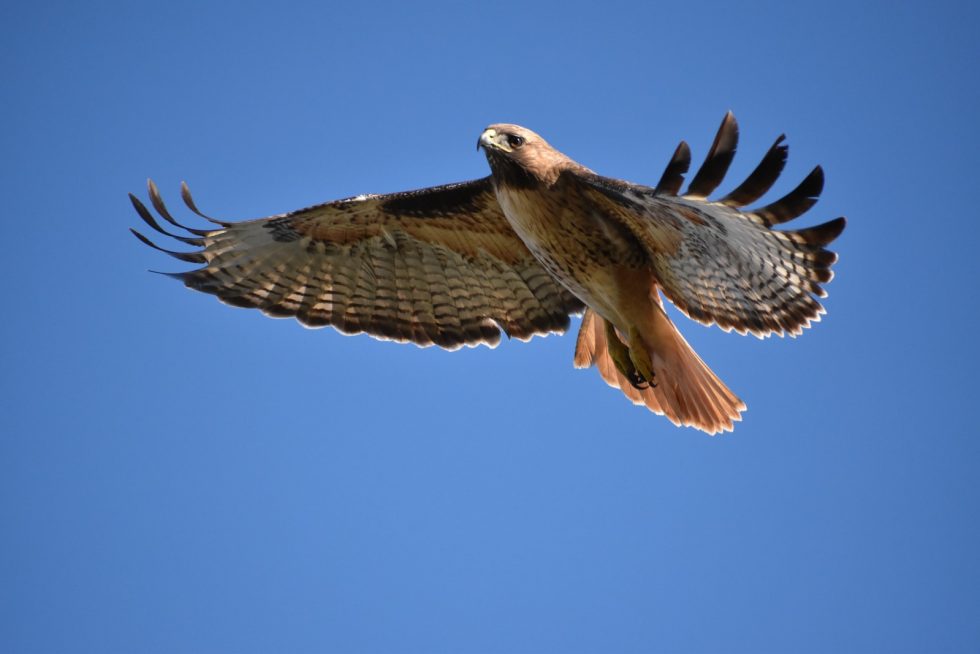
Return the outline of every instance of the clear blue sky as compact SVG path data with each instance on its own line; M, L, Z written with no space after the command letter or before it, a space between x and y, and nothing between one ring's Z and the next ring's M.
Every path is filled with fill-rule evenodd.
M500 3L332 8L329 3L5 3L0 10L0 141L5 287L0 368L0 652L975 652L980 650L980 441L976 418L979 136L977 3L770 3L557 4L530 8ZM572 335L449 353L312 330L224 305L145 271L186 267L142 246L126 230L140 223L125 197L153 176L174 209L185 178L204 211L229 219L259 217L342 196L407 189L482 176L488 168L473 144L489 122L521 122L599 173L653 184L680 138L702 156L726 109L737 113L743 136L726 190L749 172L779 132L788 134L791 160L773 196L789 190L818 162L827 170L827 190L804 224L848 215L824 321L798 339L760 341L681 321L682 332L750 407L733 435L710 438L633 407L590 371L572 370Z

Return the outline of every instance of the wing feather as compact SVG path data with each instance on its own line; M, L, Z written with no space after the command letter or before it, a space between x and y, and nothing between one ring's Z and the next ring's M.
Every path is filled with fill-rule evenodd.
M658 285L670 301L693 320L759 336L799 334L826 311L813 296L827 297L822 285L830 281L837 255L826 248L844 231L845 218L839 218L813 227L783 231L770 228L800 216L815 204L823 186L823 172L819 166L795 189L778 201L757 210L741 212L736 207L756 200L769 189L783 167L787 150L780 136L747 180L717 203L702 197L716 188L734 153L737 130L733 119L727 114L709 155L685 196L677 197L649 187L587 173L575 175L592 190L588 199L603 206L603 214L624 224L644 247Z
M820 286L832 278L830 267L837 256L824 248L844 229L845 221L841 218L810 229L784 232L772 230L732 208L721 204L686 202L679 198L675 204L650 205L650 213L655 217L653 229L676 229L679 233L677 250L652 252L652 268L666 296L691 318L743 333L750 332L760 337L772 334L798 334L824 313L824 309L812 296L826 297L826 291ZM701 222L675 219L677 212L699 216Z
M811 208L817 201L824 185L824 175L821 166L816 166L811 172L798 186L785 196L766 206L752 211L751 215L757 218L767 227L790 221L800 216Z
M702 165L691 182L685 195L692 198L704 198L710 195L722 181L733 159L738 141L738 126L733 114L730 110L725 115L706 158Z
M748 205L758 200L771 188L783 170L788 154L788 147L783 143L786 135L780 135L769 149L761 162L741 185L724 197L719 200L721 203L737 207Z
M677 195L684 181L684 175L689 171L691 160L691 153L689 145L685 141L681 141L675 150L656 187L656 193L663 195Z
M199 211L186 185L182 185L182 197L190 210L216 224L218 229L203 230L184 227L172 217L152 180L148 185L151 204L163 220L194 235L187 237L165 231L141 201L132 196L133 206L145 223L157 232L202 249L190 253L165 250L134 230L140 241L185 261L203 264L199 269L173 275L189 287L214 295L230 305L256 308L273 317L294 317L309 327L330 325L345 333L367 333L376 337L454 349L463 345L496 344L504 333L525 340L534 335L567 330L570 315L582 311L583 305L541 267L507 222L497 204L489 178L479 180L395 194L349 198L267 218L233 223L212 219Z

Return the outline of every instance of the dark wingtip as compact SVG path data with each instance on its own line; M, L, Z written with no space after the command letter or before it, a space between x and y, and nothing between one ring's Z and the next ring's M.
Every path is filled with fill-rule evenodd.
M835 219L809 228L785 232L795 241L814 247L824 247L837 239L846 227L846 217L839 217Z
M160 271L149 269L148 268L148 272L168 277L179 281L184 282L186 278L188 273L176 273Z
M800 216L812 207L817 201L824 185L824 175L822 167L818 165L811 172L798 186L785 196L767 206L753 211L767 226L784 223Z
M162 228L142 202L134 195L130 192L129 197L131 202L138 214L145 223L157 232L185 243L189 245L198 246L202 246L205 242L201 239L187 237L169 232Z
M178 222L173 218L162 199L158 188L152 179L147 179L147 187L151 202L158 214L169 223L177 227L199 236L205 236L210 233L206 230L202 230L188 227Z
M718 201L729 206L740 207L753 203L764 195L772 186L778 178L784 168L788 155L788 145L784 144L786 134L781 134L766 153L761 161L748 177L734 190L723 198Z
M220 221L209 216L200 211L197 207L190 192L189 187L185 181L181 181L181 196L186 206L193 212L199 216L213 223L227 228L231 223Z
M198 252L191 252L187 253L172 251L161 247L152 242L151 240L135 229L130 228L131 233L142 242L152 248L165 253L177 259L191 263L206 263L204 255Z
M848 221L842 216L817 226L811 229L815 240L820 246L828 245L839 237L846 227Z
M677 195L684 181L684 176L689 169L691 161L691 152L688 144L682 140L675 150L669 162L655 188L656 193L662 195Z
M730 109L725 115L717 132L709 152L700 168L691 182L685 195L698 198L707 198L722 181L731 163L737 148L738 138L738 125L733 113Z

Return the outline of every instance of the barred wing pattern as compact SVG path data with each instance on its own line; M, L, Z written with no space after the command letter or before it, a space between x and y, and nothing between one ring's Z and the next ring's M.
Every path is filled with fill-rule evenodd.
M148 184L151 203L165 221L190 233L191 237L166 231L137 197L130 196L139 215L153 230L202 249L194 252L174 252L159 247L134 229L134 234L149 245L187 262L205 264L196 270L170 274L191 288L212 294L230 305L256 308L273 317L294 317L309 327L333 326L346 334L367 333L378 338L455 349L463 345L498 344L502 330L510 337L526 340L536 334L561 333L568 329L571 315L582 311L583 305L543 269L508 224L495 199L489 177L474 181L388 195L357 196L267 218L232 223L210 219L197 209L186 185L181 186L183 199L192 211L218 225L218 229L202 230L185 227L172 218L152 180Z
M742 211L738 208L756 201L769 190L783 169L788 151L781 135L747 179L732 192L716 201L706 199L721 182L734 156L738 138L738 127L730 111L723 121L707 157L683 196L677 196L690 162L690 148L682 141L655 189L595 175L584 176L596 203L605 203L609 215L627 225L647 249L657 283L669 300L689 317L702 323L757 336L799 334L826 311L813 296L824 297L828 294L820 285L830 281L837 255L825 248L844 230L846 220L842 217L810 228L782 231L771 228L800 216L815 204L823 186L823 171L818 165L793 191L777 201L757 209Z

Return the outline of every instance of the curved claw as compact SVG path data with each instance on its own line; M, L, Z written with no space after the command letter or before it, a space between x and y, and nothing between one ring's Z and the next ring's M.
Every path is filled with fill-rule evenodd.
M657 384L651 379L644 377L641 373L634 369L627 371L622 371L632 386L639 390L645 390L649 388L656 388Z
M633 387L639 390L645 390L650 387L649 383L636 371L632 369L631 374L627 375L627 379Z

